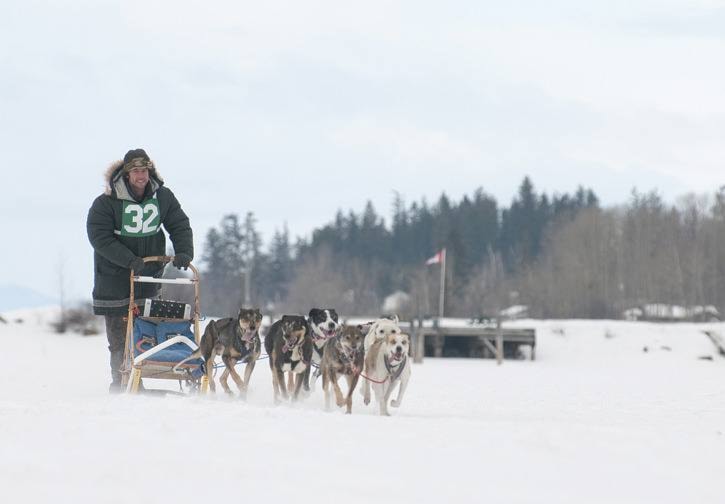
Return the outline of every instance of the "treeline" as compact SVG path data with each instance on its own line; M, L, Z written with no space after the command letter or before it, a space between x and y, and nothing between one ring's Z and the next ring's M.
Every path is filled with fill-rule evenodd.
M219 225L208 232L202 256L204 312L212 314L230 314L244 301L275 311L303 311L312 306L334 306L347 315L380 313L385 297L402 290L396 310L407 316L435 314L438 305L439 267L425 265L425 260L443 247L447 248L446 314L478 315L494 309L501 282L513 279L542 255L546 233L559 222L570 221L584 209L598 208L598 199L592 191L581 189L571 195L538 195L528 177L522 182L517 196L508 207L501 208L495 199L480 189L456 203L443 194L432 206L424 200L407 205L400 195L394 197L392 217L388 225L369 202L361 214L340 211L332 222L314 231L311 237L291 243L288 229L276 232L265 251L251 211L242 219L236 214L225 215ZM479 285L482 272L486 277L486 285ZM471 298L473 291L481 293Z
M643 194L634 191L624 206L602 209L593 190L581 188L573 194L539 194L527 177L509 206L503 207L481 189L455 203L444 194L432 205L424 200L407 204L400 194L393 197L391 221L387 222L369 202L361 213L339 211L333 221L314 231L310 237L292 242L287 228L276 232L265 248L252 213L227 215L207 233L202 259L203 312L212 315L231 315L245 302L271 312L305 313L312 306L331 306L346 315L370 315L394 311L405 317L438 315L440 265L425 266L426 259L445 247L447 252L445 315L470 317L489 316L512 304L528 305L530 315L542 317L619 318L623 309L646 303L664 303L690 306L713 304L720 310L725 304L725 190L718 191L713 198L689 196L670 206L655 193Z
M594 208L580 212L570 221L551 228L546 235L542 257L502 287L518 291L524 301L532 307L534 315L550 317L618 317L623 309L647 303L660 303L685 306L714 306L722 313L725 302L725 187L710 197L685 196L675 205L667 205L656 193L642 194L634 192L627 204L619 208L606 209Z

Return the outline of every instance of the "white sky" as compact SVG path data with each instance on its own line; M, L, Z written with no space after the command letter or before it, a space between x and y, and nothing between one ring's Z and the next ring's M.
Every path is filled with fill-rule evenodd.
M368 199L388 218L394 190L409 201L434 200L443 191L456 200L480 186L507 205L525 175L531 175L537 191L570 192L580 184L594 189L606 205L625 202L632 188L657 189L669 201L686 192L713 192L725 182L721 176L725 154L725 0L669 0L504 2L336 1L53 1L4 0L0 5L0 140L4 189L0 204L3 233L0 284L19 284L52 295L58 290L57 270L62 256L70 296L88 297L92 280L92 253L84 233L88 205L102 189L102 171L130 148L145 147L192 220L199 256L206 231L226 213L255 212L265 239L286 223L293 235L302 235L332 219L338 208L361 210Z

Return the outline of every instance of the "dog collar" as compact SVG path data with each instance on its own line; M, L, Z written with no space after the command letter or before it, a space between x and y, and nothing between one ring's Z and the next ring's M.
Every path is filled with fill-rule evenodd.
M240 342L247 350L251 350L253 346L253 341L256 331L252 331L247 339L245 332L243 334L241 327L236 323L235 331ZM241 348L236 350L241 351Z
M387 354L384 357L384 363L387 370L391 377L391 383L397 380L400 376L405 366L404 365L407 359L407 355L404 354L403 359L399 363L394 365L389 362Z
M312 335L314 340L317 341L324 340L326 341L335 337L337 333L336 332L334 333L330 336L325 335L323 330L323 334L324 335L320 336L314 331L312 331Z
M337 346L338 350L341 357L344 365L348 366L351 372L356 375L360 374L361 369L356 366L355 361L355 356L360 353L360 349L357 349L350 353L345 352L341 344L338 341Z
M357 353L359 353L359 349L357 349L349 353L345 351L345 350L342 344L338 341L337 340L336 345L340 355L344 357L348 362L351 362L354 358Z

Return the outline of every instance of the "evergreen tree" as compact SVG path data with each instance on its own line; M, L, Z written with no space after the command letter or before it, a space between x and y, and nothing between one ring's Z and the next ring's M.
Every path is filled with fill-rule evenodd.
M384 222L377 214L371 201L368 201L362 216L359 234L359 243L354 255L366 262L371 262L376 259L384 261L389 261L388 231L385 228Z
M509 270L517 270L537 257L540 250L540 241L542 233L543 221L539 216L540 205L529 178L525 177L519 188L518 194L512 203L509 209L502 212L500 247L502 251L506 265Z
M219 230L212 228L207 234L206 241L202 258L204 264L202 285L203 293L202 300L205 312L216 316L227 316L231 313L235 313L242 301L241 277L244 264L241 247L243 237L237 214L228 214L222 218Z
M269 266L263 285L266 298L276 304L283 300L286 296L289 282L291 279L293 267L291 249L289 241L289 232L286 224L282 232L278 231L274 234L270 248L269 257Z
M259 273L262 273L263 260L261 252L261 237L256 228L256 219L253 212L247 212L242 229L242 234L240 248L243 265L242 271L244 275L248 275L249 301L250 305L259 305L258 300L261 288L261 279Z

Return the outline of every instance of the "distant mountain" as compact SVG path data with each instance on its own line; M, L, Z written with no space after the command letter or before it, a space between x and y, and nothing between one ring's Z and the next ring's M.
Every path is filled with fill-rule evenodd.
M0 288L0 312L18 309L39 307L57 304L58 300L54 298L37 292L25 287L14 285L2 285Z

